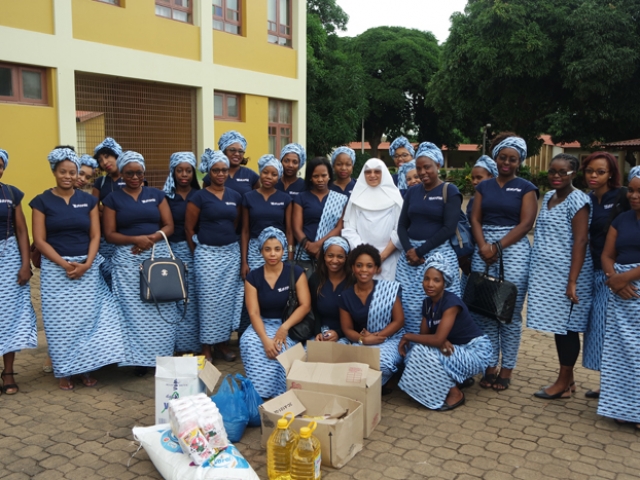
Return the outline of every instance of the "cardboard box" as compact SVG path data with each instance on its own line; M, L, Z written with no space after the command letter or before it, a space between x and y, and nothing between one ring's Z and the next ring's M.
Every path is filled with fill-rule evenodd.
M362 403L364 410L364 438L368 438L380 421L381 415L381 390L380 353L379 349L339 344L332 342L324 342L308 341L306 353L301 344L296 345L277 357L287 373L287 388L292 389L328 393L353 399Z
M306 427L312 419L316 421L317 427L313 435L317 437L321 444L322 464L336 468L341 468L363 448L363 407L360 402L344 397L329 394L300 390L289 390L283 394L259 406L261 421L261 445L265 447L271 434L276 426L278 420L287 412L292 412L296 417L290 426L298 433L301 427ZM324 419L297 417L303 414L312 417L328 415L333 418Z

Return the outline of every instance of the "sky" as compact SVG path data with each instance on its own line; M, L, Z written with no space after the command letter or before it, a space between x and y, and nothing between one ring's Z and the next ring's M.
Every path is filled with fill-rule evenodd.
M432 32L440 44L448 38L450 23L450 17L454 11L463 11L467 1L463 0L337 0L338 5L350 16L346 31L338 34L345 36L355 36L373 27L382 26L400 26Z

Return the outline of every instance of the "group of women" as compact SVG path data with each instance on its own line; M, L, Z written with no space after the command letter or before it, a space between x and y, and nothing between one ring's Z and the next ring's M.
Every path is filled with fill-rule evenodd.
M602 371L601 390L590 390L586 396L599 398L599 412L620 421L640 423L640 402L634 370L640 361L632 326L639 313L640 247L636 241L640 214L640 167L631 170L628 189L621 189L617 163L609 153L595 152L580 165L575 157L561 154L549 166L550 186L538 215L537 187L516 175L527 154L524 140L512 133L498 134L490 150L493 157L481 156L470 175L476 191L466 210L476 247L472 257L459 259L450 241L459 223L463 197L454 185L441 181L442 151L427 141L415 148L402 136L389 147L399 172L393 177L382 160L367 160L356 182L351 178L356 154L346 146L336 149L330 157L307 158L302 145L286 145L278 158L267 154L258 159L258 174L244 166L247 141L235 130L221 135L217 152L207 149L201 157L202 189L197 179L195 154L181 151L170 156L169 175L162 191L145 186L145 158L106 137L91 156L78 157L71 147L56 147L48 157L56 185L32 200L34 246L42 253L42 295L43 317L53 369L62 389L73 389L76 375L86 387L97 384L90 372L112 363L133 367L139 376L155 365L155 358L179 352L202 352L207 358L236 359L228 344L233 330L240 333L240 352L245 369L262 398L274 397L286 389L285 374L275 356L296 343L288 332L312 312L315 319L314 339L379 348L384 384L405 365L398 387L430 409L451 410L466 401L460 388L481 372L480 387L500 391L509 388L520 345L523 303L528 292L527 327L555 334L560 370L557 380L534 395L544 399L569 398L575 389L573 371L580 349L579 332L585 332L584 366ZM12 321L2 323L1 351L4 356L4 393L17 393L13 369L14 351L36 346L35 319L29 296L29 240L18 188L2 185L4 209L0 208L0 230L7 228L1 251L10 292L2 302ZM139 265L149 257L169 255L170 251L187 263L190 287L187 305L144 303L139 296ZM468 271L486 271L496 277L502 263L505 277L519 290L512 320L505 324L469 311L461 299ZM588 196L572 186L580 167L592 192ZM297 309L283 319L291 288L296 288ZM106 173L93 183L93 196L83 191L97 166ZM1 172L8 167L9 154L0 149ZM527 236L537 219L533 247ZM306 165L304 181L297 173Z

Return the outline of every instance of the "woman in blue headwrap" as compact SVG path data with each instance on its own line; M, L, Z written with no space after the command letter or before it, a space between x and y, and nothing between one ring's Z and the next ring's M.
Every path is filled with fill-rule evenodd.
M209 175L211 183L193 196L188 202L185 225L187 241L194 254L195 274L195 287L200 323L199 335L203 354L209 361L215 356L231 362L237 357L226 345L233 331L238 329L244 297L244 284L240 274L241 262L241 250L237 231L240 222L242 197L238 192L228 186L226 182L229 174L229 160L222 152L206 149L201 158L200 171Z
M97 161L89 155L85 154L79 158L80 164L80 169L78 173L78 177L76 181L75 188L83 190L89 189L91 191L93 187L90 185L91 179L92 180L95 173L95 170L99 168Z
M449 240L455 232L459 218L462 200L461 194L453 184L448 184L446 195L444 191L445 186L439 175L439 168L443 166L444 160L441 150L430 142L422 142L416 154L416 169L423 184L409 189L405 194L403 206L398 224L397 234L404 251L397 264L396 279L402 284L402 301L405 313L406 330L411 333L419 333L421 322L421 310L424 294L421 284L424 273L426 258L437 252L442 253L450 264L457 264L457 257ZM458 277L446 289L460 296L460 283Z
M400 173L400 169L404 164L414 161L415 151L413 146L405 136L400 136L391 143L389 149L389 155L393 158L397 171L392 177L395 184L401 191L406 190L406 186L404 190L399 183Z
M54 188L46 190L31 201L34 243L42 255L41 274L41 289L43 321L55 377L59 379L59 387L64 390L74 389L73 376L79 375L83 384L88 387L96 386L97 381L89 373L104 366L122 361L125 357L124 342L118 305L100 272L101 257L98 252L100 237L100 223L97 199L90 194L74 188L81 162L71 148L55 148L48 157L56 183Z
M148 367L155 367L157 356L172 356L176 341L176 330L182 309L175 303L164 303L157 306L153 303L143 302L140 298L140 264L151 257L152 249L156 257L166 257L169 253L167 238L173 234L174 226L170 208L164 191L144 186L145 164L143 156L133 151L125 151L118 158L117 166L125 182L125 187L112 193L103 200L103 230L107 241L117 246L112 260L113 291L121 310L125 340L125 358L121 366L135 366L135 375L144 376Z
M427 258L422 286L427 296L424 300L422 308L422 320L419 334L407 333L403 336L399 346L399 352L405 359L405 369L399 384L400 388L427 408L442 411L452 410L465 403L465 397L460 388L465 380L484 371L489 363L492 350L491 342L474 322L466 306L458 296L445 290L458 277L457 262L449 263L440 252Z
M0 271L3 287L3 294L0 298L0 308L5 316L0 324L0 353L3 357L4 370L1 375L4 385L0 390L0 393L11 395L18 392L18 387L13 377L15 352L25 349L37 347L37 334L35 313L31 301L31 294L29 281L32 275L30 265L29 234L21 203L25 194L13 186L0 183L1 196L0 203L0 260L2 264ZM9 164L9 155L6 150L0 149L0 180Z
M605 335L601 366L601 388L597 413L606 417L613 418L619 423L632 423L636 430L640 430L640 354L640 343L638 339L638 320L640 316L640 230L640 165L630 170L627 197L629 201L630 210L620 214L614 219L608 232L602 256L602 268L607 278L606 284L609 289L608 311L606 320Z
M512 323L504 324L472 312L474 320L492 342L493 352L491 361L480 383L481 388L492 388L499 391L509 388L512 372L516 365L522 331L522 310L527 290L531 247L527 236L536 219L538 189L532 183L516 176L519 167L527 157L526 141L512 133L501 133L494 139L490 149L498 168L498 177L478 183L476 190L470 221L476 246L476 250L472 258L472 271L483 272L488 264L490 276L498 276L499 270L498 255L502 254L505 279L515 284L518 290Z
M409 188L420 184L421 182L420 178L417 173L416 164L414 159L400 166L398 172L395 176L394 183L395 181L400 192L403 197Z
M341 328L345 337L341 343L380 348L380 369L382 373L382 385L386 384L403 362L397 347L404 332L404 316L401 300L401 286L397 281L375 280L374 276L380 268L382 263L378 249L371 245L361 244L350 252L348 259L348 267L351 271L354 284L343 291L339 300Z
M334 150L331 157L331 165L335 174L335 178L328 188L334 191L345 195L349 198L357 181L351 178L356 159L355 151L348 147L342 146Z
M283 172L282 177L277 183L275 188L285 192L292 196L298 195L301 192L306 190L306 185L303 178L298 177L299 170L303 168L306 162L306 154L305 149L299 144L295 143L291 143L282 148L280 155L280 160L283 167Z
M175 348L176 352L201 352L201 346L199 335L199 319L195 291L195 272L193 254L187 241L185 226L186 211L189 200L201 189L196 176L196 156L191 152L176 152L171 155L169 165L169 173L163 189L171 212L174 224L174 232L169 238L170 245L175 255L182 260L187 267L187 278L189 287L187 308L186 313L177 330L176 344Z
M287 240L284 232L269 226L259 235L259 247L265 262L263 266L251 271L245 281L245 303L252 322L240 339L240 349L246 375L253 383L258 393L263 399L274 397L286 392L286 377L283 366L276 360L276 356L297 343L288 336L289 329L299 323L310 312L311 302L307 280L301 267L291 265L281 261L287 250ZM285 322L281 318L288 301L290 284L290 268L294 268L295 285L299 306Z
M229 171L225 185L243 195L253 189L259 188L259 176L251 169L244 166L249 161L245 157L247 146L247 140L238 132L233 130L223 133L218 142L218 148L228 159L230 164ZM203 185L206 187L211 184L211 177L207 174L203 179Z

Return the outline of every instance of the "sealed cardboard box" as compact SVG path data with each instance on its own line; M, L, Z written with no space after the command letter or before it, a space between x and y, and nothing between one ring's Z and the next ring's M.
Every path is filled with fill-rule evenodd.
M267 442L277 423L284 413L291 412L296 416L291 426L298 433L301 427L306 427L312 420L317 422L317 427L313 434L318 438L321 444L321 456L323 465L341 468L363 448L363 407L361 403L352 399L335 395L302 390L289 390L283 394L259 406L261 421L261 445L266 448Z
M363 404L364 412L364 438L368 438L380 421L381 415L381 390L380 349L339 344L332 342L322 342L308 341L306 353L302 345L298 344L277 357L287 373L287 389L304 390L333 394L353 399Z

